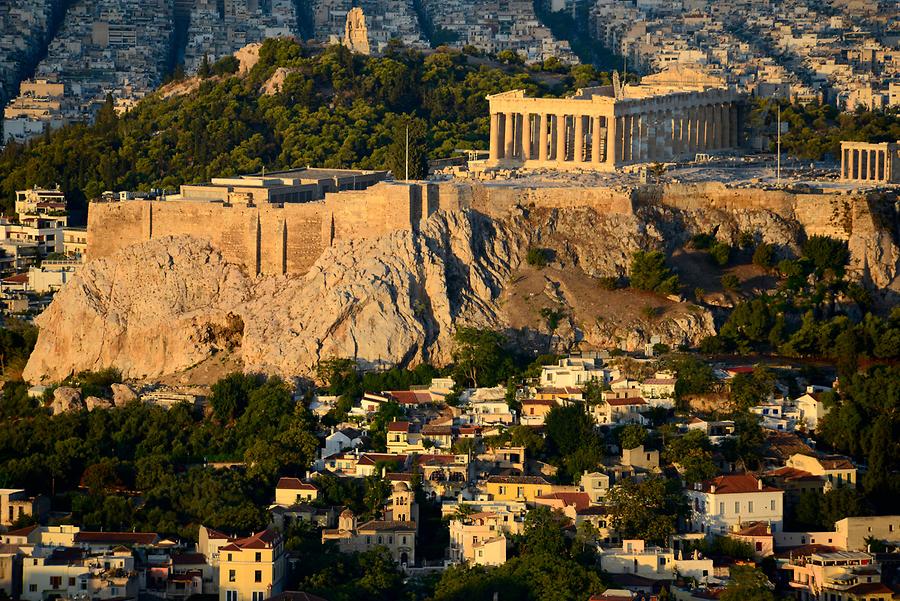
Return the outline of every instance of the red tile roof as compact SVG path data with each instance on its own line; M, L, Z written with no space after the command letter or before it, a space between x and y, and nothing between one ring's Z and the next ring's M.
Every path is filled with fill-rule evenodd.
M387 430L391 432L409 432L410 428L410 423L406 421L395 421L388 424Z
M726 474L700 484L702 492L712 493L712 487L715 486L715 492L712 494L743 494L755 492L779 492L780 489L763 485L760 489L758 478L750 474Z
M270 548L274 546L279 542L281 537L279 533L272 529L267 529L242 539L233 540L232 544L239 549L255 549Z
M297 478L289 477L281 477L276 486L277 489L304 490L319 490L312 484L304 483Z
M9 531L4 534L7 536L11 536L18 537L27 536L37 528L37 525L31 525L18 529Z
M91 544L96 543L102 544L151 545L159 541L159 536L155 533L129 532L100 532L82 531L75 534L74 538L74 542Z
M16 274L5 278L1 281L6 284L17 284L28 283L29 279L29 273L22 273L20 274Z
M587 493L581 492L558 492L541 496L537 499L546 500L562 500L565 506L574 506L577 511L583 510L590 506L590 497Z
M846 592L857 595L891 594L893 598L894 591L883 583L878 582L876 583L860 583L849 588Z
M414 405L430 403L432 402L431 394L428 392L407 390L405 391L387 391L384 393L393 399L398 403L402 405Z
M646 401L641 397L629 397L625 398L614 398L606 399L606 401L609 405L614 406L642 405L646 405Z

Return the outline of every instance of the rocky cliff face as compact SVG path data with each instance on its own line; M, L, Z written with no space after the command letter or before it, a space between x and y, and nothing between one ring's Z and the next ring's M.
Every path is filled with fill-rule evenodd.
M589 208L519 209L502 218L491 219L471 210L434 214L418 232L399 231L376 239L342 242L326 250L306 276L248 276L207 242L190 236L165 238L139 244L87 265L37 320L41 334L23 376L33 382L54 382L80 370L117 366L128 379L151 379L181 373L216 356L232 356L246 369L290 377L311 374L319 358L356 357L364 367L450 360L452 331L458 323L504 328L520 344L543 350L619 346L633 351L656 339L670 346L694 344L715 331L712 315L704 308L631 291L600 290L596 276L626 275L632 252L641 249L673 250L695 233L717 230L718 238L735 243L740 232L753 231L759 240L777 244L785 253L797 248L805 231L800 221L759 209L725 210L684 210L645 206L632 215L598 213ZM898 255L893 235L888 231L881 238L851 239L851 249L865 257L882 256L889 265L868 265L878 279L892 278ZM525 266L524 256L532 244L553 249L556 258L546 270ZM552 330L542 313L545 308L561 312Z
M149 379L182 371L222 351L238 352L246 370L291 376L309 374L320 357L356 356L366 365L447 361L452 326L459 323L499 326L502 320L495 300L521 260L526 238L511 224L496 223L475 213L458 212L433 216L420 233L398 232L376 240L350 242L327 250L306 277L247 277L206 242L190 237L163 238L130 247L111 258L91 262L58 296L37 322L42 332L23 376L30 381L56 381L80 370L116 366L126 378Z

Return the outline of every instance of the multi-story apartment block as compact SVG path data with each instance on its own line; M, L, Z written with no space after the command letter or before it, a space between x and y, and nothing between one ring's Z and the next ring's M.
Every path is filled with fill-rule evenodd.
M771 525L773 533L782 531L784 522L783 491L766 485L763 481L750 474L728 474L698 484L686 491L691 508L691 512L687 526L690 531L711 534L724 535L732 531L734 527L748 521L767 523Z
M270 529L255 534L250 537L232 540L218 549L219 601L263 601L283 591L286 572L286 559L281 534L274 530Z

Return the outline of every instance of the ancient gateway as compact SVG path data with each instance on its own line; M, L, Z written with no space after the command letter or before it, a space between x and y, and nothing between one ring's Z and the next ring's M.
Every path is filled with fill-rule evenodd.
M543 167L559 169L585 169L611 171L621 166L695 158L696 154L737 149L740 145L744 108L742 95L728 88L720 79L687 69L674 69L643 78L639 85L619 85L617 76L612 85L581 89L571 98L526 98L524 90L514 90L488 96L490 108L490 152L488 166L505 167Z

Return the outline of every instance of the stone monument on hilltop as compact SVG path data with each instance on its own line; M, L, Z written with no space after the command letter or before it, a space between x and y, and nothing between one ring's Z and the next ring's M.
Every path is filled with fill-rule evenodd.
M345 33L343 41L343 45L352 51L367 55L370 55L370 47L368 37L368 33L364 13L361 7L354 7L348 12L345 27Z

